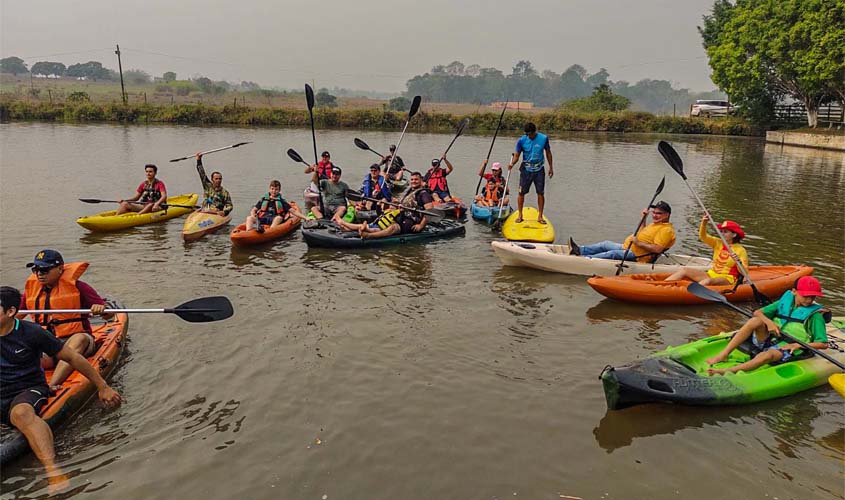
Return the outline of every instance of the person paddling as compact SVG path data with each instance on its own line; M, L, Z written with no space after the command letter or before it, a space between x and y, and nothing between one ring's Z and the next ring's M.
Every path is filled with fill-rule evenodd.
M120 215L129 212L137 212L141 214L158 211L162 210L161 205L167 201L167 193L165 185L162 181L156 178L158 169L156 165L152 164L146 164L145 169L146 180L138 186L135 195L130 198L121 200L116 215ZM129 203L133 201L140 201L145 203L144 205Z
M400 156L397 155L391 166L391 160L396 150L396 145L390 145L389 149L390 153L384 157L380 163L385 169L385 175L391 180L401 180L405 169L405 164L403 160Z
M202 203L202 211L216 214L222 216L228 215L233 209L233 205L230 194L222 185L222 175L219 171L212 172L210 181L206 174L202 162L202 153L196 153L196 167L202 184L204 195L204 199Z
M441 159L432 159L431 163L431 167L427 172L423 178L427 188L430 192L433 198L435 203L446 202L452 201L452 199L446 177L451 174L454 168L445 156ZM445 170L441 165L441 160L447 164Z
M331 178L331 171L334 165L331 161L331 154L327 151L321 152L321 160L316 164L308 166L304 169L304 173L309 174L317 173L320 180L326 179L327 180ZM313 178L306 192L305 203L306 211L314 207L320 205L319 198L319 191Z
M25 266L33 271L26 282L24 292L18 309L23 310L56 309L90 309L92 315L109 319L114 315L103 312L106 308L105 302L95 289L79 279L89 266L87 262L65 264L62 256L57 250L45 249L36 254L32 262ZM31 320L50 332L65 343L66 347L86 357L93 355L97 348L91 325L87 315L73 314L41 314L33 316ZM74 369L67 363L46 357L42 364L45 369L54 368L49 384L54 391L64 382Z
M725 369L709 368L708 375L720 375L730 372L749 371L765 364L786 362L801 354L801 345L781 340L780 335L781 331L796 339L804 342L814 349L825 349L829 347L823 314L825 308L815 302L816 298L823 296L821 283L813 276L803 276L796 281L792 289L785 292L778 301L754 311L753 315L737 332L724 349L715 356L706 360L708 365L715 365L725 361L733 350L750 338L754 353L751 360Z
M305 219L304 215L290 205L281 195L281 183L277 180L272 180L269 185L268 192L255 204L245 222L247 230L254 229L261 233L265 231L263 226L267 226L274 227L280 225L292 215L300 218Z
M388 201L392 201L392 194L387 181L381 173L379 163L375 163L370 166L368 175L364 178L361 189L361 192L364 197ZM378 202L370 200L363 200L357 204L357 209L362 210L370 210L378 208Z
M504 185L505 179L500 162L494 162L491 168L491 172L484 173L485 168L487 164L486 158L482 165L479 169L478 175L486 181L493 179L496 183L500 185Z
M3 286L0 290L0 365L0 420L17 428L26 438L32 450L44 467L47 474L48 488L50 495L59 492L68 485L69 478L55 463L54 441L50 427L38 414L47 402L50 393L41 363L42 355L55 357L77 370L97 387L99 400L107 407L117 407L121 402L121 396L110 387L93 366L79 353L34 323L16 318L22 298L20 292L13 287Z
M548 137L544 134L538 132L535 123L527 122L524 127L525 134L517 141L515 151L507 168L511 170L522 154L522 162L519 169L520 174L518 196L518 216L516 223L523 223L523 213L524 197L530 190L532 183L537 193L538 203L538 222L545 225L544 212L545 162L548 161L548 175L551 180L554 174L552 154Z
M322 214L318 205L310 209L317 219L329 218L335 221L340 220L347 211L348 203L346 194L349 189L347 184L341 180L342 169L336 165L331 168L331 179L318 179L318 172L314 173L313 182L320 182L326 214Z
M686 279L696 281L702 285L734 285L740 275L739 269L731 254L725 247L721 238L708 235L707 230L708 217L706 214L702 217L699 229L699 239L713 249L712 265L706 272L683 267L668 277L665 281L670 281ZM739 243L746 235L738 223L728 220L717 226L724 237L730 244L731 249L740 260L743 268L748 269L748 257L746 249Z
M404 234L421 232L426 226L428 222L426 215L415 211L403 210L398 213L388 209L382 217L392 214L393 220L378 220L372 224L359 226L359 235L364 239L374 239L386 237L399 233ZM405 207L419 209L431 209L435 202L428 190L424 185L422 175L418 172L412 172L410 179L410 190L398 202Z
M621 260L624 256L627 260L643 262L651 262L664 252L673 246L676 240L674 228L670 221L671 211L670 205L664 201L660 201L654 205L642 211L643 223L650 211L652 218L652 223L638 229L635 235L628 236L623 244L607 240L589 245L580 246L576 244L572 237L569 238L570 254L603 259ZM631 244L630 250L626 253L625 249Z

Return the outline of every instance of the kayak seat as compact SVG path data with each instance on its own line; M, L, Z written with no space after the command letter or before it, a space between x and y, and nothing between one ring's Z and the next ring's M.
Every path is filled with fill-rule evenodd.
M518 246L522 248L529 249L536 249L536 246L531 244L525 243L517 243Z

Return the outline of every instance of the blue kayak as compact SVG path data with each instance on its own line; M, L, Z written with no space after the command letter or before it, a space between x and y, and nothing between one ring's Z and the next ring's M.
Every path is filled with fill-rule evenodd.
M513 208L508 205L502 207L501 212L498 206L494 207L480 206L473 202L471 209L471 214L473 219L491 224L497 219L505 220L513 211Z

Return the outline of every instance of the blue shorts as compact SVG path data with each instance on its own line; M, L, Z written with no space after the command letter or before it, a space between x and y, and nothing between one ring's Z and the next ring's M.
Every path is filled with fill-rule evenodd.
M436 194L441 200L445 200L446 198L451 196L449 191L447 190L435 190L431 190L431 194Z
M544 195L545 179L545 169L544 167L535 172L530 172L526 170L524 166L520 166L519 190L519 194L522 195L529 193L532 184L533 184L538 195Z
M774 344L775 340L773 336L768 336L764 342L760 343L756 335L752 334L751 339L752 345L760 352L773 351L779 351L781 355L780 363L787 362L794 355L789 349L783 349L776 344Z

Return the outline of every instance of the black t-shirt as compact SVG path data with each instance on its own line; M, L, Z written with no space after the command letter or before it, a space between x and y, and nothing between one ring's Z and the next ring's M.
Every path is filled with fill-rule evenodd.
M27 321L16 320L15 327L9 334L0 337L0 394L3 399L13 396L31 387L46 385L46 378L41 366L41 357L42 353L52 356L56 355L62 348L64 344L53 335L34 323Z
M390 170L388 174L394 174L398 173L401 169L405 167L404 162L401 157L397 156L396 157ZM390 154L382 162L386 167L390 162Z

